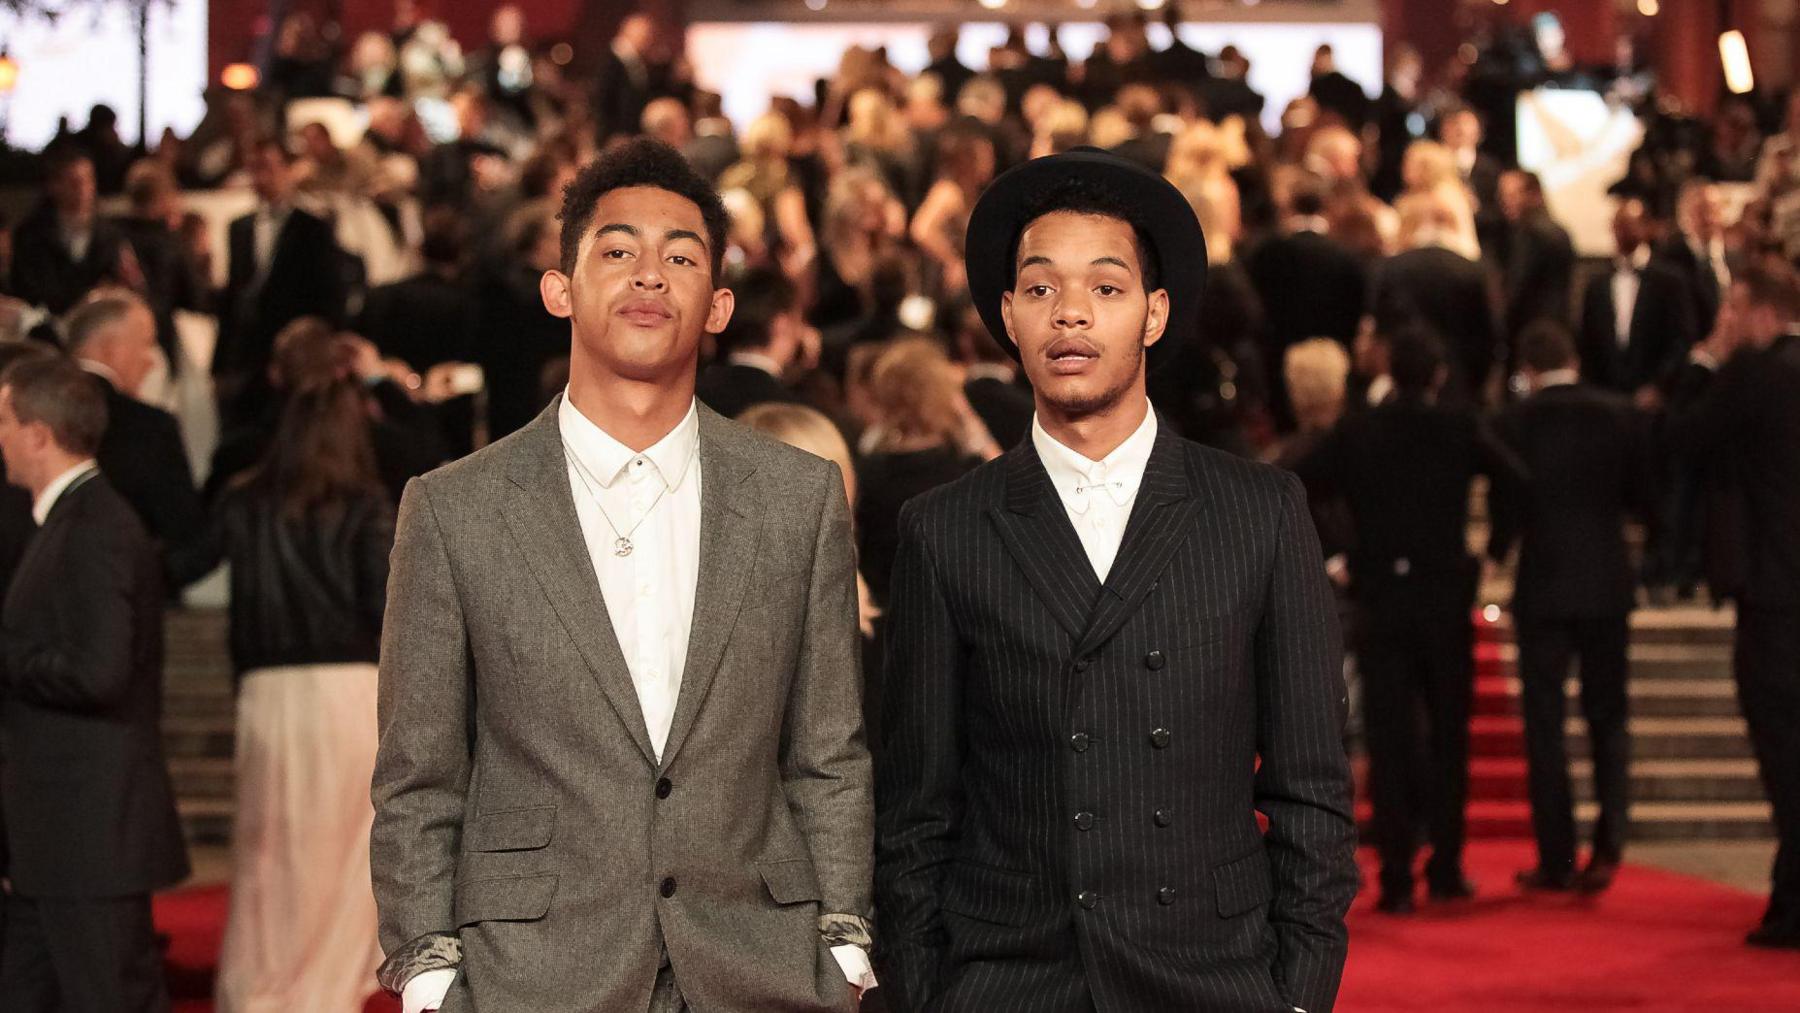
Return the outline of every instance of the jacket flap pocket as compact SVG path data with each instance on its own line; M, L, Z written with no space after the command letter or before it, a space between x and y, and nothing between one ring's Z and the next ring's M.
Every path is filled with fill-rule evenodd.
M529 921L544 917L557 888L558 876L551 874L480 879L456 884L454 891L454 907L457 926L461 927L483 921Z
M1230 918L1251 910L1269 901L1273 894L1269 863L1265 850L1259 847L1256 851L1215 867L1213 872L1217 913L1221 918Z
M1037 879L1029 874L966 862L956 862L947 867L939 904L943 909L969 918L998 924L1024 925L1052 905L1050 898Z
M475 816L465 826L465 849L472 851L500 851L527 850L545 847L552 839L557 807L552 805L485 813Z
M788 904L822 900L813 863L808 859L795 859L757 862L757 867L773 899L779 904Z

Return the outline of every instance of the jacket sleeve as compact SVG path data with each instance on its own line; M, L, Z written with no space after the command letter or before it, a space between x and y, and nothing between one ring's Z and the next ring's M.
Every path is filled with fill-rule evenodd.
M1280 529L1254 646L1257 686L1257 740L1260 763L1254 779L1254 805L1269 819L1265 840L1274 888L1268 916L1277 941L1272 974L1285 999L1294 1006L1316 1013L1332 1009L1349 945L1345 914L1358 888L1350 774L1343 739L1347 700L1343 677L1341 633L1299 481L1284 475Z
M372 881L378 906L381 945L390 956L406 952L406 944L430 934L454 932L453 891L471 763L469 721L475 693L463 609L443 534L426 483L417 479L407 486L399 511L383 631L378 702L379 745L372 787L375 815L371 835Z
M820 483L821 512L813 549L810 584L797 672L789 690L780 759L783 784L798 825L808 842L822 893L822 913L871 919L873 821L870 761L862 725L860 652L854 567L848 508L835 464L823 471L830 479Z
M962 654L960 641L917 510L910 505L901 511L899 544L891 581L882 704L883 730L876 782L879 831L876 861L877 905L882 914L882 951L886 958L883 984L895 1009L923 1009L935 993L946 940L939 907L944 870L958 836L963 806L960 779L963 752L959 709Z
M5 628L4 649L8 695L41 707L78 712L103 712L120 706L128 694L134 673L134 580L146 579L139 566L148 548L140 542L135 544L127 529L116 525L95 525L66 540L67 554L42 610L33 610L35 617L48 610L54 617L43 628Z

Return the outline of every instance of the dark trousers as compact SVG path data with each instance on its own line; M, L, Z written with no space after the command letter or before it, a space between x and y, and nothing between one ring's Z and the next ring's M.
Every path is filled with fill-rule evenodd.
M171 1008L155 938L148 894L116 898L33 899L10 895L5 898L4 938L0 940L0 1008L12 1013L163 1013Z
M1627 692L1629 622L1626 614L1582 618L1516 617L1532 817L1541 868L1559 875L1572 871L1575 857L1575 826L1564 730L1566 715L1565 685L1573 661L1579 661L1581 710L1588 728L1600 814L1593 841L1594 858L1615 861L1621 856L1628 825L1630 751Z
M1362 681L1374 837L1381 861L1381 884L1384 892L1410 893L1419 827L1423 825L1433 852L1426 872L1430 884L1448 886L1461 880L1465 807L1468 783L1469 722L1473 695L1472 629L1469 611L1458 602L1454 607L1421 608L1366 604L1358 609L1358 663Z
M1786 932L1800 933L1800 632L1790 611L1739 607L1734 665L1741 709L1744 714L1765 789L1772 804L1778 847L1773 869L1771 896L1763 925Z

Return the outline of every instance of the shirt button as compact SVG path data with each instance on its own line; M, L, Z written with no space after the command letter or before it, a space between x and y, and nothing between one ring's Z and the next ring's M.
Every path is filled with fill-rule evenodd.
M1091 739L1088 733L1082 732L1078 732L1071 735L1070 740L1071 748L1078 753L1085 752L1089 747Z
M1156 728L1150 734L1150 740L1153 747L1159 749L1166 748L1170 743L1172 737L1170 731L1165 728Z
M1089 890L1079 892L1076 898L1077 902L1083 909L1090 910L1094 909L1097 905L1099 901L1099 896L1096 892Z
M1160 670L1165 667L1166 661L1164 654L1159 650L1152 650L1145 657L1144 662L1147 669L1154 670Z
M658 799L667 799L670 795L672 791L672 782L666 777L658 780L655 786L655 794Z
M1091 829L1095 823L1095 815L1091 812L1083 811L1076 814L1074 820L1076 828L1081 831L1086 831Z
M1172 904L1175 900L1178 892L1172 887L1165 886L1157 891L1157 899L1159 904L1167 906Z
M672 877L666 877L661 882L659 890L660 894L663 898L670 898L675 894L677 887L676 880Z
M1167 827L1171 825L1173 818L1172 811L1166 808L1159 808L1154 811L1153 820L1156 826L1161 827Z

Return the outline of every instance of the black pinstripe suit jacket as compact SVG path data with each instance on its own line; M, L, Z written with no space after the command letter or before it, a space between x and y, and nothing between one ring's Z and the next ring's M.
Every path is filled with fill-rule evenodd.
M1290 475L1182 440L1162 425L1117 557L1104 586L1098 581L1031 442L906 506L891 599L883 748L877 759L877 905L890 1001L902 1010L1044 1011L1305 1010L1320 1013L1332 1007L1347 947L1344 914L1356 891L1350 781L1341 739L1344 700L1338 629L1302 487Z

